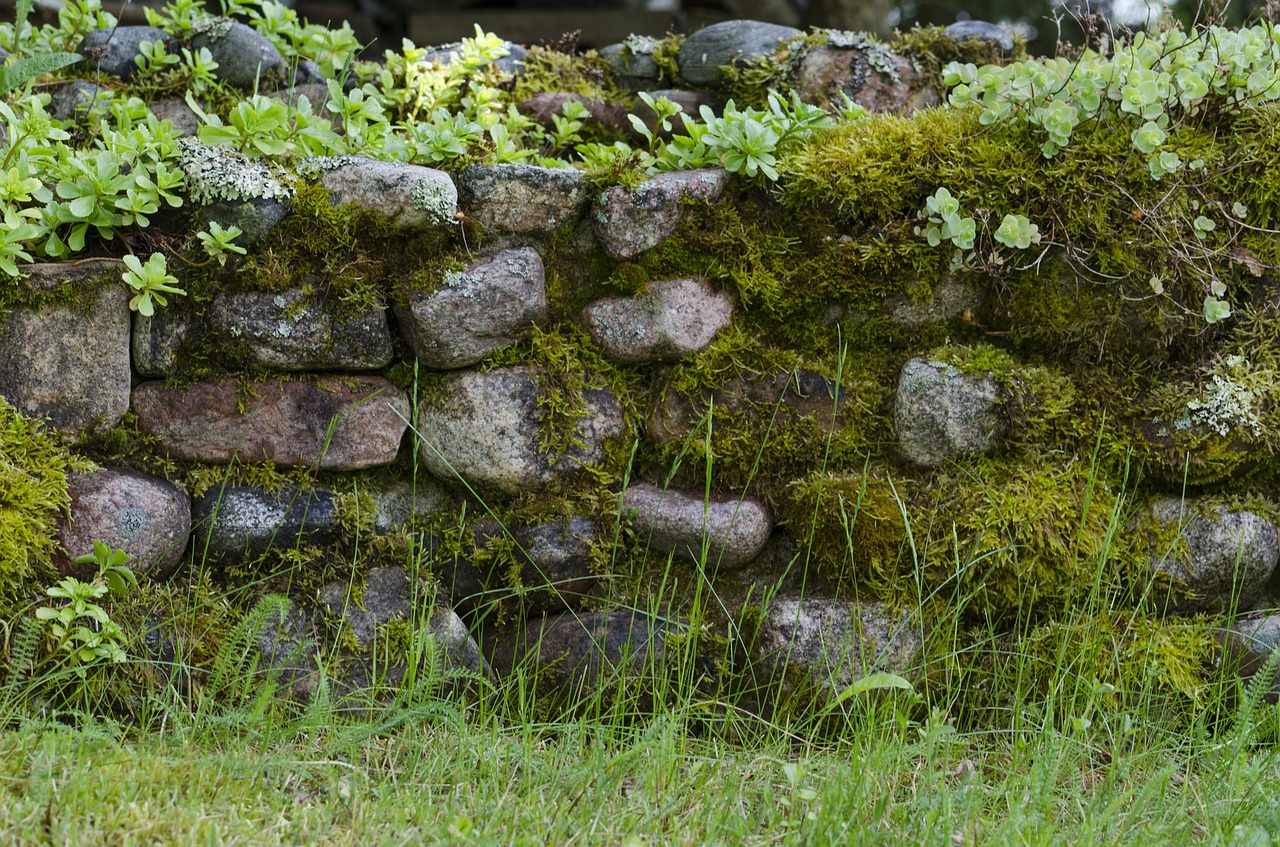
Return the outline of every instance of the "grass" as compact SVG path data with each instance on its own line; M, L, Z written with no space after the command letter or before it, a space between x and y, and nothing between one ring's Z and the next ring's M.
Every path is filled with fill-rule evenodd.
M1144 746L1128 743L1123 732L1060 732L1046 728L1019 733L960 734L938 720L903 727L870 709L860 732L833 746L816 746L783 737L747 747L692 737L684 723L672 714L630 729L585 722L511 727L430 709L408 709L373 722L219 729L185 726L141 739L122 740L118 726L28 720L0 738L1 841L18 844L628 844L1269 844L1280 817L1271 799L1280 787L1280 764L1275 749L1233 739L1216 745L1172 736Z

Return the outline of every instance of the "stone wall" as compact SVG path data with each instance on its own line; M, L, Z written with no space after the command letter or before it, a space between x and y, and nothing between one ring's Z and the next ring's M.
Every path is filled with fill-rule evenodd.
M738 646L714 674L760 673L787 691L797 680L830 691L873 669L927 676L933 635L978 621L1050 623L1100 589L1123 615L1155 624L1178 615L1231 615L1274 605L1277 534L1269 443L1247 408L1237 421L1196 414L1231 374L1181 365L1183 416L1174 420L1088 400L1099 338L1054 339L1080 281L1049 258L1038 283L1064 310L1037 318L1001 273L888 266L873 280L860 251L876 234L849 229L832 209L798 217L769 190L718 169L666 173L611 187L572 171L521 164L471 166L457 173L346 156L301 161L290 176L187 140L188 206L161 230L176 237L195 219L241 225L252 244L224 267L174 268L186 291L148 317L132 312L116 258L28 267L28 297L0 315L0 396L100 466L73 474L55 563L65 574L89 575L72 561L97 539L130 552L138 572L163 585L207 575L219 585L290 594L293 605L262 636L262 650L304 694L314 674L314 655L285 648L337 620L365 647L397 619L430 628L457 665L496 675L533 660L564 686L597 684L604 657L651 669L672 637L703 626ZM836 73L858 71L835 46L800 70L819 98ZM862 89L869 106L910 110L921 90ZM369 667L353 657L338 675L354 688L368 682ZM1274 623L1250 621L1239 629L1263 649ZM709 63L690 38L680 68ZM1168 351L1151 346L1150 368L1165 368ZM1142 438L1145 459L1126 462Z

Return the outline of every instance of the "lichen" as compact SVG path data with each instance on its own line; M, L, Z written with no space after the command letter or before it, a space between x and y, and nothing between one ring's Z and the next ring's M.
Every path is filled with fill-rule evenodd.
M444 180L428 176L418 181L413 187L411 194L414 207L426 213L431 221L438 224L454 223L458 197L452 181Z
M230 149L209 147L192 138L183 138L178 141L180 166L187 176L187 193L190 198L201 205L219 201L284 200L292 198L294 177L278 165L250 159Z

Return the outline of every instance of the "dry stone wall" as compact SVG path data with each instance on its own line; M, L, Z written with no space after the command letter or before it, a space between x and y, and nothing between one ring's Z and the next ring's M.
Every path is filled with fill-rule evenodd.
M1081 537L1136 550L1118 584L1141 586L1126 602L1154 615L1252 611L1275 603L1278 513L1256 486L1140 484L1128 509L1115 505L1123 481L1097 464L1097 445L1083 437L1073 450L1018 454L1070 382L1000 350L1008 331L988 330L1004 291L990 275L943 273L856 303L832 297L811 313L812 327L773 327L777 313L708 228L750 225L752 215L786 216L770 193L719 168L660 174L626 186L597 185L578 172L519 163L469 167L457 173L349 156L302 161L288 185L270 168L188 141L193 207L202 220L240 225L249 235L251 255L186 283L193 293L148 316L132 313L114 259L41 264L28 269L33 299L0 315L0 396L104 467L74 477L55 564L70 575L95 538L128 551L148 580L183 580L207 566L231 583L279 565L281 550L305 549L293 595L259 645L302 696L315 679L314 657L292 648L323 617L344 619L361 646L394 620L428 627L455 666L490 675L533 660L565 688L596 686L607 664L646 674L662 664L666 640L688 632L690 599L703 584L718 596L712 623L747 640L750 663L778 681L777 691L835 692L872 670L919 673L928 664L927 641L953 592L980 598L950 613L999 619L1089 589L1071 569L1106 553ZM910 62L867 70L864 48L833 45L808 54L796 87L817 103L849 92L873 109L908 111L937 99ZM714 82L720 66L770 52L794 30L733 21L690 36L677 57L686 83ZM932 501L962 555L1011 557L1005 584L932 571L905 522L929 514ZM254 77L277 67L254 33L238 24L214 45L218 61ZM347 268L286 259L311 234L352 238ZM777 352L760 338L860 336L859 364L837 349ZM1275 646L1275 622L1249 620L1227 640L1256 659ZM103 71L127 77L139 32L127 32L98 57ZM658 72L627 50L605 51L639 88L656 85ZM971 469L1005 500L980 504L958 495ZM367 683L368 668L352 658L341 676L352 689ZM373 253L376 279L361 278L360 252ZM782 222L773 230L797 241L814 235ZM685 262L702 273L654 272ZM1068 508L1095 497L1092 516ZM1000 30L962 33L1001 41ZM1020 560L1050 570L1018 572ZM865 338L884 335L879 354Z

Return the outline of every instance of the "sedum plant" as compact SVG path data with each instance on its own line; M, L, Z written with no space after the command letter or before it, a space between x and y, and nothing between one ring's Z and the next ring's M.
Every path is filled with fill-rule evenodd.
M129 303L130 309L148 317L153 316L156 303L163 306L168 304L164 294L185 295L185 291L177 286L178 280L168 272L165 256L161 253L152 253L145 264L133 254L126 255L123 260L127 268L122 277L125 282L135 293Z

